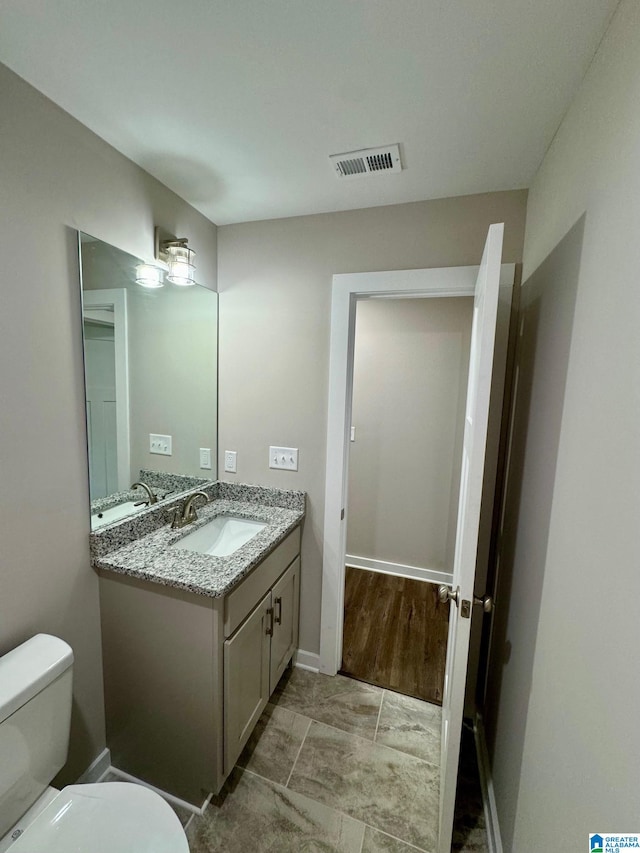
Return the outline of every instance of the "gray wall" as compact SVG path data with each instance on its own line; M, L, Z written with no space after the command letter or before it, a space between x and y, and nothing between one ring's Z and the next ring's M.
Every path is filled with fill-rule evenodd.
M2 266L0 289L0 477L0 654L39 631L54 633L69 641L75 652L74 702L70 759L62 781L76 778L104 746L104 718L97 577L89 566L89 511L76 230L81 229L138 256L152 256L154 223L189 236L197 252L201 280L216 286L216 228L188 205L0 65L0 159Z
M219 310L220 314L219 467L221 479L303 489L308 492L308 511L303 538L302 559L300 648L312 653L319 652L320 596L321 590L331 278L334 273L479 264L489 223L506 222L504 261L521 261L527 191L513 191L337 213L225 226L219 229ZM299 472L272 471L268 467L268 447L271 443L300 448ZM238 451L238 475L224 474L224 450Z
M132 477L137 477L141 468L213 479L215 472L217 425L217 295L199 287L165 287L160 291L161 297L153 302L141 298L129 300L129 347L131 411L131 461ZM149 433L172 435L172 456L165 456L149 453ZM199 468L199 447L211 448L213 469L209 470Z
M452 572L455 539L473 300L464 298L363 300L357 306L354 360L353 419L356 440L350 445L347 553L354 556Z
M523 296L524 325L519 354L519 377L498 606L501 619L495 630L487 720L497 804L505 850L528 853L539 850L585 851L589 832L637 830L640 752L638 655L640 630L636 604L640 598L640 458L638 425L640 417L640 239L640 51L640 7L635 0L622 1L592 65L531 187L528 201Z

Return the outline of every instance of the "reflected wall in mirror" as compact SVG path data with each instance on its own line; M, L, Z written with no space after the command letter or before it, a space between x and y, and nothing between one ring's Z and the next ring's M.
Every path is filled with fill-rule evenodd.
M141 260L93 237L79 232L89 473L92 529L144 509L151 502L165 499L216 477L217 435L217 293L201 286L177 287L168 283L153 290L136 285L136 268Z

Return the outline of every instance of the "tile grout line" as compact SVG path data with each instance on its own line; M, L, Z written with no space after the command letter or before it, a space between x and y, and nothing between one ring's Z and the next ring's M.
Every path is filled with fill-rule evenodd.
M313 722L312 718L309 718L309 722L303 738L295 758L286 783L284 788L288 788L292 775L305 742L312 723Z
M383 689L381 694L380 703L380 707L379 707L375 730L373 740L374 743L377 743L377 737L380 720L382 708L386 691Z
M393 835L383 830L381 830L369 824L365 824L365 826L380 834L399 842L413 850L415 850L421 853L432 853L432 851L425 850L427 849L418 847L410 842Z
M361 845L360 846L359 853L363 853L367 826L368 825L363 823L363 828Z

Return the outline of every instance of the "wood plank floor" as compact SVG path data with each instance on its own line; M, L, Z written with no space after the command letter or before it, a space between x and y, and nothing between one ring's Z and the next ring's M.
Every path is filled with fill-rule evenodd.
M346 571L342 674L424 700L438 704L442 703L447 641L449 605L440 603L437 597L437 586L426 582L347 567Z

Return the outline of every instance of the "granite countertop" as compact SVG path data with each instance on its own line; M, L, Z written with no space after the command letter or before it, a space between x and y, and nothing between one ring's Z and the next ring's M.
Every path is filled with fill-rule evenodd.
M119 492L112 493L102 498L98 498L91 501L91 515L93 516L124 503L131 502L137 503L141 506L149 506L146 493L141 489L131 489ZM163 500L172 493L161 489L153 489L154 494L156 495L157 501Z
M305 493L262 489L258 487L215 485L219 488L212 490L210 503L198 509L198 520L181 529L172 530L168 523L123 545L114 538L114 549L102 554L97 547L91 556L94 567L211 597L224 597L256 566L303 520L305 513ZM169 547L219 515L229 515L265 522L267 526L232 554L225 558Z
M192 489L209 484L213 481L187 475L171 474L153 471L149 469L141 469L137 481L142 482L151 488L159 502L172 495L177 495ZM134 489L130 488L119 492L112 493L104 497L94 499L91 503L91 514L94 515L126 502L138 502L142 505L146 504L147 496L144 490L140 488Z

